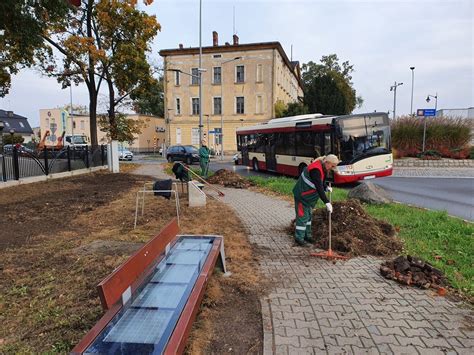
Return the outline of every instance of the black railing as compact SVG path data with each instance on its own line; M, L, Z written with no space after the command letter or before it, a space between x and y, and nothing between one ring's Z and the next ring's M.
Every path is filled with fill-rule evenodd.
M18 180L22 178L52 174L99 166L103 166L107 164L107 146L89 147L72 147L68 146L60 150L52 150L47 148L37 151L30 150L23 147L9 146L0 152L0 181Z

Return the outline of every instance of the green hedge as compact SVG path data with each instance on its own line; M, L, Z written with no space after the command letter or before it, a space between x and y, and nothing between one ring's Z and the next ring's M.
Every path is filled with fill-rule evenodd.
M471 137L472 121L467 119L452 117L435 117L426 119L426 145L425 149L439 153L440 156L449 158L462 159L468 158L470 154L470 149L469 145ZM392 121L391 125L392 139L392 145L398 158L409 156L414 157L419 156L422 151L423 132L424 118L409 116L402 116Z

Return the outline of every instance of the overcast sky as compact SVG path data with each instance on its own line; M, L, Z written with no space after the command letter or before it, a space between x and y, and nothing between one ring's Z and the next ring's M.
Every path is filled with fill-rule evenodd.
M465 108L474 106L474 0L395 0L371 0L367 1L349 0L308 0L304 1L278 0L202 0L203 23L202 28L203 46L212 45L212 31L217 30L221 45L226 41L232 42L233 26L233 11L235 7L235 28L241 43L279 41L289 56L293 44L293 59L301 62L318 61L324 55L336 53L342 62L347 60L354 65L353 82L358 94L364 98L364 106L356 112L388 111L393 109L393 93L389 90L394 81L403 82L397 93L397 114L408 114L410 110L411 88L411 66L415 66L414 99L413 108L434 108L434 101L426 103L426 96L438 94L438 108ZM150 56L155 63L160 61L158 50L165 48L176 48L180 42L186 47L199 45L199 0L155 0L151 6L139 6L149 13L155 15L163 28L153 43L153 51ZM0 107L28 117L32 126L39 125L39 109L56 107L69 103L69 90L62 90L55 80L46 78L32 70L25 70L12 79L12 88L10 94L0 100ZM73 104L88 105L87 89L83 86L73 87Z

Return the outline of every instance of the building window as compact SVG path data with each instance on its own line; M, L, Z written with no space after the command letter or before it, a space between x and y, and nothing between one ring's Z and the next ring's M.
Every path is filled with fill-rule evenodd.
M191 143L193 145L199 145L199 128L192 128L192 132Z
M215 139L214 140L216 145L218 145L222 144L222 135L221 128L215 127L217 128L214 128L215 135L214 136Z
M176 115L180 115L181 113L181 107L180 98L176 98L176 110L175 108Z
M181 144L182 140L181 139L181 128L176 128L176 144Z
M236 113L239 114L244 114L244 97L236 97Z
M217 55L213 55L213 58L221 58L221 55L219 54L215 54Z
M256 113L259 114L263 113L263 99L262 95L257 95L256 98Z
M180 85L180 73L179 71L175 71L175 85L178 86Z
M222 114L222 101L221 97L214 97L213 100L213 114L218 115Z
M73 123L73 129L76 129L76 122L75 121L71 122Z
M216 84L221 84L221 67L214 67L213 70L213 83Z
M191 84L194 85L198 85L199 83L199 73L198 68L192 68L191 71Z
M263 80L263 66L262 64L258 64L257 66L256 81L258 82L262 82Z
M24 122L19 122L19 124L23 129L25 127L23 123Z
M238 83L243 83L245 80L245 70L243 65L239 65L237 66L236 67L236 78L235 82Z
M83 130L85 129L85 121L83 120L81 120L80 125L80 129Z
M199 98L192 98L192 115L199 115L200 111L200 107Z
M9 122L5 122L5 126L7 127L11 127L10 126ZM49 127L49 122L48 125Z

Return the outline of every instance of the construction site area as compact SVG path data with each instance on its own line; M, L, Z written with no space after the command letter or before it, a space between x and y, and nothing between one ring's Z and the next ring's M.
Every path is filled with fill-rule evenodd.
M318 206L312 213L312 233L315 243L306 249L294 245L295 213L293 201L288 197L265 188L228 170L215 170L206 181L190 170L191 183L181 181L170 174L171 164L150 162L146 164L122 164L118 175L102 171L60 179L10 187L0 194L1 217L0 222L0 311L0 353L74 352L116 352L120 343L123 353L146 353L151 352L205 354L360 354L364 353L413 354L471 354L474 350L474 318L472 296L458 287L437 266L417 256L406 255L410 250L400 230L406 227L374 217L367 209L367 204L355 199L335 200L331 214ZM198 249L200 259L198 269L186 276ZM138 322L143 328L134 329L124 320ZM334 252L340 259L328 257L327 251ZM447 265L454 268L456 262L449 258ZM181 287L185 296L179 301ZM157 335L151 329L161 327Z

